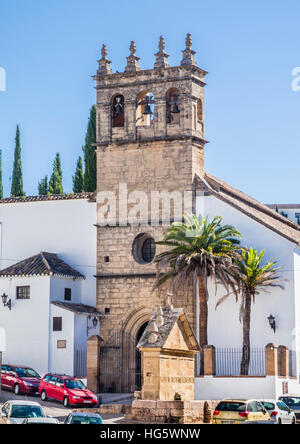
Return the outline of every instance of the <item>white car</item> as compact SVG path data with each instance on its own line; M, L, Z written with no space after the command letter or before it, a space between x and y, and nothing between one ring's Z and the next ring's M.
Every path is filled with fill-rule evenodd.
M16 400L6 401L1 410L0 423L5 424L21 424L24 419L31 418L45 418L47 417L44 411L41 406L37 402L23 401Z
M23 420L21 424L59 424L59 422L57 419L50 417L46 417L48 418L27 418Z
M262 400L261 402L268 412L270 416L271 421L275 422L278 424L296 424L296 418L295 414L283 401L279 400L265 399L267 400Z

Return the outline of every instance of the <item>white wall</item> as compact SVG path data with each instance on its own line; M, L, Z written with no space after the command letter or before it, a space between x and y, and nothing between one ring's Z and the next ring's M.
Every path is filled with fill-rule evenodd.
M85 297L81 290L85 290L84 285L84 279L75 279L77 280L62 278L64 277L53 277L50 281L50 301L58 301L76 303L80 303L82 298L83 300ZM71 288L71 301L65 301L64 294L65 288Z
M251 378L233 377L199 377L195 378L195 400L221 400L225 398L240 399L274 399L276 396L276 378L271 376L265 377L255 377Z
M52 304L51 303L50 316L50 358L49 371L65 374L73 375L74 371L74 317L75 317L74 313L68 310L62 309ZM53 331L53 317L62 317L62 331ZM66 348L57 348L57 340L66 340Z
M94 276L96 272L96 226L96 204L85 199L73 199L68 200L15 203L0 203L0 226L1 230L0 243L0 269L5 268L19 261L43 251L54 253L85 276L86 280L82 282L83 303L94 306L96 302L96 284Z
M285 282L285 291L278 288L272 289L270 293L262 293L256 296L256 303L252 305L251 320L251 347L263 347L270 342L274 342L277 346L281 344L291 348L295 346L294 335L295 322L294 257L295 245L279 235L213 196L199 197L197 199L197 211L210 218L219 215L223 217L224 224L233 224L242 234L242 245L266 250L265 259L275 258L279 266L283 267L280 273L289 282ZM211 282L208 290L210 294L209 303L208 338L209 343L217 347L242 347L242 325L239 321L239 306L232 295L215 311L215 305L219 298L225 294L224 289L219 288L216 296L214 286ZM271 313L276 319L276 334L270 328L267 318ZM300 299L297 293L296 298Z
M17 278L0 278L0 295L4 292L11 298L12 303L12 307L11 311L0 302L0 325L6 330L6 350L3 354L3 363L12 364L27 365L32 367L37 371L42 373L48 370L49 316L49 300L50 280L48 276L43 277ZM30 299L16 299L16 286L30 285Z

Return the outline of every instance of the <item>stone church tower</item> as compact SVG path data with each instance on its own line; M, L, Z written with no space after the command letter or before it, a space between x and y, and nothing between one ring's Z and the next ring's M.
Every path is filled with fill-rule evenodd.
M97 300L97 309L103 313L101 321L100 370L100 391L132 392L140 387L140 357L135 348L155 307L165 302L168 289L151 292L156 274L154 255L161 250L154 242L161 240L168 221L161 210L153 217L150 206L153 192L188 192L195 202L193 187L195 175L204 175L204 78L207 73L196 65L189 33L180 66L173 67L169 66L163 38L161 37L153 69L141 70L133 41L130 46L130 51L124 73L112 73L104 44L102 48L102 57L99 61L99 68L95 77L97 97L97 197L98 207ZM190 291L174 297L173 306L183 307L194 329L196 316L195 298ZM138 222L130 216L137 202L142 191L146 208ZM115 196L116 205L111 201L111 196ZM107 223L103 222L104 207ZM163 199L158 208L164 209ZM171 222L175 213L171 211ZM180 215L186 210L182 207Z

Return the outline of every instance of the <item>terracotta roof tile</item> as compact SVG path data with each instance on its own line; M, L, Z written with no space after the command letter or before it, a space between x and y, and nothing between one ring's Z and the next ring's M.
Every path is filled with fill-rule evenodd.
M204 177L198 177L195 185L196 189L200 189L212 194L223 201L270 229L294 243L300 245L300 227L296 224L267 206L259 202L250 196L235 188L210 174L206 173Z
M0 277L17 276L51 275L63 276L75 278L85 278L83 275L74 269L65 262L57 257L55 253L42 252L38 254L30 257L4 269L0 271Z
M68 310L74 312L74 313L91 315L92 314L99 316L101 316L101 313L94 307L87 305L79 303L75 303L59 301L53 301L50 303L60 308Z
M41 195L35 196L15 197L11 196L11 197L0 199L0 204L15 203L35 202L42 201L55 201L59 200L90 199L91 201L95 200L95 193L89 192L85 192L81 193L60 194L56 195Z

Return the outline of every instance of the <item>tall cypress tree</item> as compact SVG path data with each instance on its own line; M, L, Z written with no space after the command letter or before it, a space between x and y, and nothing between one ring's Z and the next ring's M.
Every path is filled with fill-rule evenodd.
M22 165L21 158L20 130L18 124L17 126L15 142L14 160L12 177L11 192L11 196L25 196L23 189Z
M83 191L84 179L83 168L82 159L80 155L77 161L75 174L73 177L73 192L76 193L80 193Z
M84 156L85 169L84 174L84 190L90 192L96 191L97 180L96 182L96 155L95 146L92 144L96 142L96 107L92 106L89 119L85 141L85 144L83 148Z
M42 178L38 185L38 194L41 195L47 195L48 193L48 179L47 175L43 178Z
M3 199L3 190L2 173L2 150L0 150L0 199Z
M53 163L53 170L49 183L49 194L63 194L62 178L62 174L61 163L59 153L57 153Z

